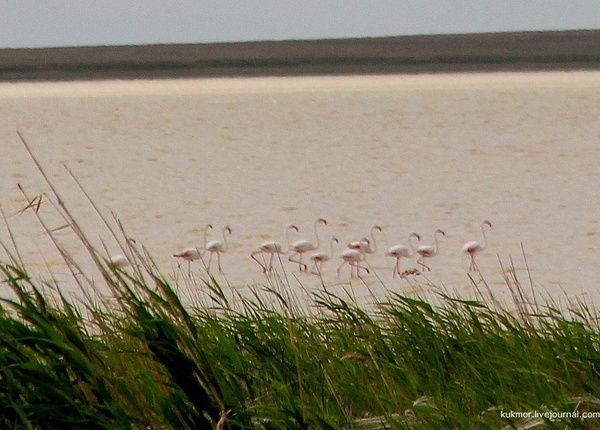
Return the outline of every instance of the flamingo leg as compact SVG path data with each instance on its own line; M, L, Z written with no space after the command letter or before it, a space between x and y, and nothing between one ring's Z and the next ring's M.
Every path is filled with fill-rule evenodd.
M423 271L431 271L431 268L424 263L425 258L423 257L419 259L418 258L417 262L422 268Z
M337 268L336 272L338 279L340 275L340 271L342 268L347 262L348 261L343 261L341 265Z
M315 260L313 270L312 268L311 273L317 275L321 275L321 272L322 262L317 262L317 260Z
M207 268L207 272L209 272L210 274L211 265L213 254L213 252L210 252L210 254Z
M350 262L349 264L350 268L350 277L351 279L357 277L358 273L357 269L356 271L356 267L355 263Z
M393 278L397 277L396 276L396 275L400 275L400 258L397 258L396 261L396 263L393 270Z
M302 262L302 257L303 253L297 251L289 257L288 260L289 261L294 263L298 263L300 272L301 271L307 271L308 266ZM294 259L295 256L298 256L299 260Z
M221 263L220 252L217 252L217 256L218 268L220 274L223 274L223 269L222 271Z
M308 270L308 266L302 262L303 257L303 253L300 253L299 256L299 260L300 268L301 272L302 270L306 271ZM301 268L304 267L304 269Z
M261 253L263 252L259 251L251 254L251 258L255 260L261 267L263 271L263 273L266 273L267 269L266 266L261 263L255 256L255 255L259 253L263 254Z
M370 271L368 267L362 266L357 262L358 263L355 263L356 270L356 274L360 279L359 269L363 269L368 273L366 274L370 274Z
M271 253L268 268L268 272L271 273L273 272L273 267L274 253Z
M477 272L478 270L478 268L475 262L475 259L474 254L470 254L471 258L470 264L469 271L473 272Z

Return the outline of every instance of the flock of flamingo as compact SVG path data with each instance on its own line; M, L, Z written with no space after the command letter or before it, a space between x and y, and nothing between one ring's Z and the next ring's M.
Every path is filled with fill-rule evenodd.
M329 252L320 251L319 225L327 225L326 219L320 218L314 222L314 241L303 239L292 242L291 233L300 231L296 225L289 225L285 231L287 242L287 248L283 247L279 242L271 241L264 242L249 256L258 263L266 275L274 271L273 265L275 254L289 254L288 261L297 264L300 272L308 272L309 266L303 260L305 254L311 253L308 258L312 264L311 274L321 275L323 263L332 259L334 255L334 245L340 242L335 236L331 238ZM402 278L419 272L414 269L401 271L401 259L407 259L418 255L416 262L424 272L432 270L425 261L439 253L439 240L446 235L443 230L437 229L434 233L434 245L424 244L419 245L422 236L416 233L411 233L408 237L407 244L400 244L390 247L384 254L395 259L395 264L392 270L393 277L398 276ZM364 237L360 240L349 243L339 255L342 261L335 272L339 278L341 270L348 264L351 277L360 277L360 269L370 274L370 269L365 265L367 255L376 253L375 231L382 232L381 226L375 225L370 229L370 237ZM231 227L225 226L221 232L221 239L208 240L208 232L214 228L211 224L206 224L204 231L204 248L190 247L172 256L190 263L203 258L206 252L210 253L206 271L211 272L213 256L216 256L217 266L219 273L223 273L221 262L221 254L228 251L227 236L232 234ZM492 227L491 221L485 220L481 224L482 242L472 241L465 243L462 249L470 258L469 272L474 272L478 270L475 260L476 255L487 247L486 234L486 229ZM111 257L111 263L118 267L125 267L129 262L122 254ZM266 258L258 259L261 255Z

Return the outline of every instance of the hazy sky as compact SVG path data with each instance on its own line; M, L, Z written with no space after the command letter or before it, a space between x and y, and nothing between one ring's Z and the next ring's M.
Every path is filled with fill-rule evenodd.
M388 36L393 35L466 33L535 30L600 29L600 0L253 0L201 0L191 1L145 0L0 0L0 48L62 46L141 44L164 43L194 43L227 41L272 40Z

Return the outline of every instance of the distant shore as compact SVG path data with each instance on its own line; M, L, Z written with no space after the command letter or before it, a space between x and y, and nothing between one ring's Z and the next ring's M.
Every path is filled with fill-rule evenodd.
M600 69L600 30L502 33L408 36L374 38L195 44L123 46L71 47L32 49L0 49L0 81L104 79L201 77L319 75L409 73L437 73L479 71L581 70Z

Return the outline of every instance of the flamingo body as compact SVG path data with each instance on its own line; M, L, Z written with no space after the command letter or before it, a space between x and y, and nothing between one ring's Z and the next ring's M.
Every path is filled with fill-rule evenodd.
M207 243L206 250L210 252L225 252L226 250L224 242L220 240L212 240Z
M424 245L417 247L416 252L421 256L416 262L422 267L423 271L431 271L431 268L425 264L425 259L433 257L439 253L439 248L438 235L445 236L445 232L441 229L437 229L434 234L435 246L428 245Z
M188 274L191 274L191 263L202 258L202 253L195 247L190 247L185 249L181 252L173 255L173 257L187 261L188 265Z
M275 254L285 254L285 251L279 242L271 241L269 242L265 242L260 245L259 249L253 252L251 256L262 268L264 273L270 273L273 269L273 262ZM270 258L269 262L266 266L261 263L255 256L259 254L270 254Z
M347 246L348 249L352 249L361 251L361 253L366 254L371 254L375 253L377 249L374 234L375 230L381 232L382 228L377 225L372 225L370 234L371 236L371 240L365 237L358 241L351 242Z
M350 277L360 276L358 272L361 268L367 271L367 273L371 273L368 268L360 265L360 262L364 260L364 253L357 249L353 249L347 248L340 254L340 258L342 258L343 262L338 268L336 272L339 278L340 271L345 264L348 264L350 267Z
M210 254L207 271L210 272L212 258L215 253L217 256L217 260L219 273L223 273L221 265L221 261L220 254L226 252L228 247L226 237L226 233L231 235L232 231L229 226L225 226L222 231L223 240L216 239L206 243L205 248L206 251L210 252Z
M485 248L482 244L476 241L469 241L463 246L462 251L467 253L470 254L474 254L478 252L483 251Z
M487 241L485 233L485 226L491 228L492 226L491 222L487 220L484 220L481 225L481 229L483 238L483 245L479 242L475 241L469 241L463 245L462 251L466 253L470 256L470 261L469 272L477 272L477 266L475 260L475 255L483 251L487 246Z
M319 252L315 253L310 256L310 260L314 262L314 267L311 273L316 274L321 274L322 268L323 263L330 260L333 255L333 243L339 243L339 241L336 237L332 237L330 244L330 253L323 252Z
M412 233L408 238L409 246L402 244L397 245L393 246L386 251L386 255L392 257L396 259L396 263L393 269L393 278L397 275L402 276L400 269L400 262L401 258L409 258L413 256L416 251L412 242L411 243L411 239L415 238L418 242L420 240L420 236L416 233Z
M320 218L315 221L314 225L315 239L315 245L310 241L305 239L299 240L290 245L289 248L293 253L288 259L288 261L298 263L300 271L307 270L308 266L302 262L303 254L307 252L315 250L319 248L319 237L317 229L318 224L322 224L327 225L327 220ZM293 258L297 257L298 259Z
M395 245L388 249L385 254L386 256L390 256L396 258L407 258L411 257L411 253L409 247L405 245Z
M192 262L197 260L201 258L202 254L198 251L198 249L194 247L184 249L181 253L173 254L173 257L178 258L180 258L188 262Z

